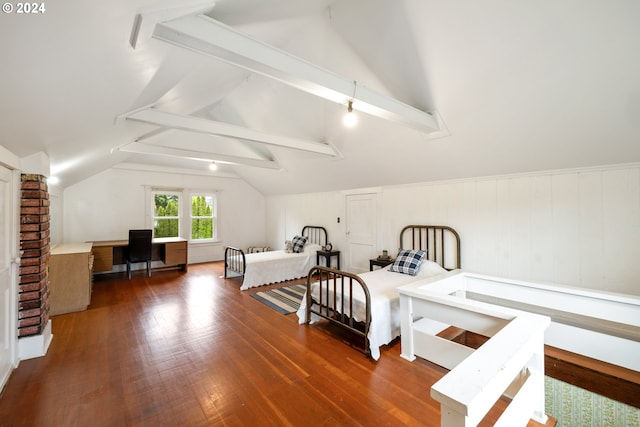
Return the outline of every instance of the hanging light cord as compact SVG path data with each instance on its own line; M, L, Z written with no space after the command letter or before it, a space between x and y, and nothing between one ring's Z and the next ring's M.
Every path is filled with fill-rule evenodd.
M353 81L354 85L353 94L351 101L351 102L355 101L356 92L357 86L357 81L355 80Z

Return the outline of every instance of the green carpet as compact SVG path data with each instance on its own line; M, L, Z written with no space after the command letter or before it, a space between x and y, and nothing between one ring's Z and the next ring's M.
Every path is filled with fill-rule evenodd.
M640 409L627 405L549 377L545 377L545 399L546 413L554 417L557 421L556 427L640 427Z

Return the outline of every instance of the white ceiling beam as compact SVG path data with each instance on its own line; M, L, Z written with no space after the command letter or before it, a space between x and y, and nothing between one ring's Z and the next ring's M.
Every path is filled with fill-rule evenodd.
M152 8L140 10L135 16L130 39L131 46L135 49L140 41L145 41L151 38L155 24L191 14L202 14L210 12L215 7L215 2L208 0L206 1L196 1L178 6L159 8Z
M141 154L159 155L163 156L174 157L203 161L213 161L223 163L271 169L282 169L276 161L233 156L215 153L211 153L153 145L145 144L137 142L133 142L116 148L117 151Z
M127 120L133 120L170 128L247 140L284 147L331 156L338 156L336 150L330 145L318 142L271 134L229 124L201 118L164 112L154 109L144 109L126 115Z
M277 48L255 39L205 15L199 14L192 14L163 22L155 23L152 37L175 45L217 58L226 62L279 81L296 88L334 102L346 105L352 98L354 109L428 133L439 131L438 121L430 114L398 100L376 92L356 82L352 79L348 79Z

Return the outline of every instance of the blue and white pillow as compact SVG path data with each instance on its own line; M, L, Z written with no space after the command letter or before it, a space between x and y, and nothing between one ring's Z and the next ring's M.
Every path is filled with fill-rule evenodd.
M389 269L389 271L412 275L415 276L419 270L420 266L426 257L426 252L421 250L400 250L396 259Z
M307 241L307 237L301 236L294 236L292 240L293 250L294 253L300 253L302 252Z

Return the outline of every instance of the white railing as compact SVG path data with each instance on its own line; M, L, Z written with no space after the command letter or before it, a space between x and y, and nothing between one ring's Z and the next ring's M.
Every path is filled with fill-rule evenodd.
M441 404L441 425L448 427L465 427L478 425L499 398L504 395L512 400L495 425L508 426L524 426L532 419L544 424L547 420L544 405L544 333L550 323L550 317L534 314L462 298L465 292L464 283L459 277L460 272L456 271L446 275L444 279L429 279L400 287L401 331L402 358L412 361L417 355L451 370L431 387L431 396ZM449 326L453 326L488 337L488 341L475 350L435 335Z
M465 388L472 383L464 377L476 369L490 377L492 373L503 375L500 366L510 364L517 346L529 344L515 342L517 328L527 328L515 319L529 312L550 318L551 322L544 334L544 344L640 372L640 297L551 284L535 283L471 273L456 270L437 277L427 279L402 287L400 292L402 323L402 357L412 361L417 355L453 370L432 388L432 395L437 396L442 405L444 418L449 417L446 425L473 425L454 420L462 414L468 417L474 413L474 396L458 396L459 388ZM477 351L445 340L434 335L452 325L492 338ZM521 373L519 383L538 384L529 380L532 374L543 374L541 361L539 370L531 360ZM518 393L534 393L538 402L539 388L523 385ZM518 408L514 398L507 412L530 413L528 408ZM477 378L480 385L494 385L492 380ZM490 360L494 367L482 367L486 360ZM475 389L480 394L485 394L485 389ZM534 412L543 413L541 405ZM533 392L525 389L536 388ZM453 415L449 416L450 407Z
M548 316L553 320L545 335L545 344L636 371L640 371L640 297L603 291L543 283L535 283L464 272L450 279L459 280L467 298Z

